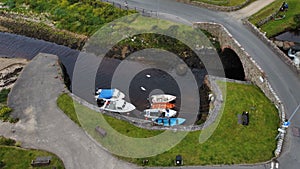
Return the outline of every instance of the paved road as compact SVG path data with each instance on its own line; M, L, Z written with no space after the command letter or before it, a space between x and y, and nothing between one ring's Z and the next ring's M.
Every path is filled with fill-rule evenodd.
M283 102L286 109L287 116L288 118L300 102L300 81L299 76L295 73L284 63L280 60L278 56L254 35L246 29L244 25L231 14L220 12L211 11L204 9L184 4L178 3L173 0L127 0L129 6L134 6L150 10L159 11L160 13L159 17L162 16L165 18L163 14L169 14L174 15L173 20L176 20L176 16L180 17L190 22L205 21L216 22L225 26L229 31L262 68L266 73L269 80L272 86ZM281 168L286 169L298 169L300 165L300 138L292 136L290 130L287 136L287 140L284 148L284 152L279 159ZM293 117L292 126L300 127L300 112ZM262 168L265 166L257 166L253 168ZM232 166L231 168L243 168L239 166L236 167ZM118 0L113 0L116 2L123 2ZM207 169L212 167L203 167Z
M63 161L66 168L71 169L128 169L135 168L135 166L122 161L120 161L107 152L91 139L87 136L85 132L72 121L60 110L56 107L56 99L61 92L66 90L63 83L59 78L58 69L60 69L57 63L58 59L56 56L47 54L40 54L33 59L23 71L23 72L19 77L9 96L8 103L14 110L13 115L19 117L20 121L15 126L8 123L0 123L0 133L6 137L14 138L21 141L23 146L30 148L41 149L52 152L59 156ZM10 132L15 129L15 132Z

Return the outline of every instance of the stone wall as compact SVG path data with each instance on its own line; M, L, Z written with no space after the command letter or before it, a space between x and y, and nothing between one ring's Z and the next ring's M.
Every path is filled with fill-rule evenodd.
M270 48L274 51L276 55L280 57L281 60L289 66L294 71L299 75L300 75L300 67L297 67L291 59L283 52L270 40L266 37L264 33L263 33L256 27L252 24L246 19L244 21L243 19L243 24L247 26L248 29L252 32L260 39Z
M246 0L243 4L235 6L220 6L206 3L202 2L195 1L191 0L176 0L179 2L189 4L200 7L209 9L219 11L223 11L227 12L234 11L238 10L244 7L250 3L252 1L250 0Z
M199 23L194 23L194 27L202 29L207 31L218 38L221 46L225 47L223 46L229 47L236 52L240 59L244 68L246 80L250 81L259 87L270 100L274 103L278 110L279 115L282 123L285 119L285 116L284 107L281 101L273 89L268 81L267 76L266 78L265 73L260 67L244 49L232 36L227 30L226 28L219 24L213 23L201 22L197 22ZM280 153L282 148L284 136L284 133L281 133L277 144L277 148L275 151L275 156L279 156Z

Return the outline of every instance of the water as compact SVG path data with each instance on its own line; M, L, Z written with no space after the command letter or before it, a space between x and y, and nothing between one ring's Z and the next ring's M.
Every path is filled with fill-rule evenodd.
M191 96L195 93L188 93L182 98L182 94L173 76L171 76L169 72L162 71L154 68L143 70L133 76L128 85L116 85L112 85L113 77L117 68L119 69L121 61L114 59L107 58L102 63L96 75L95 86L103 88L109 88L112 86L118 87L122 91L128 90L128 94L126 96L126 100L136 105L138 111L135 111L128 115L135 117L143 118L141 111L149 107L149 103L147 99L151 94L156 94L165 93L172 94L177 96L176 102L177 110L183 109L185 108L180 107L182 99L192 105L195 105L194 101L197 100L192 97L186 97ZM44 41L17 35L0 32L0 56L31 59L41 52L57 55L66 68L67 72L71 79L73 78L73 74L74 66L80 52L67 47ZM95 84L86 84L83 79L80 83L82 92L74 93L93 104L97 104L93 98L93 93L88 89ZM195 76L199 87L201 86L205 75L207 71L195 69L192 71ZM187 111L181 117L187 118L187 123L192 123L197 119L190 119L188 118L193 117L199 112L188 112L189 109L185 109ZM129 79L125 76L133 74L131 69L123 70L124 76L117 79L121 82L116 83L121 84ZM83 77L88 75L88 71L82 70ZM186 81L184 85L188 87L190 82ZM147 90L140 90L142 86ZM84 66L88 69L89 65L88 64ZM150 79L145 75L151 75ZM132 64L140 64L138 63L129 63ZM127 90L124 86L128 86Z
M275 37L276 40L285 41L293 42L298 43L300 43L300 30L295 30L291 31L288 31L281 34Z

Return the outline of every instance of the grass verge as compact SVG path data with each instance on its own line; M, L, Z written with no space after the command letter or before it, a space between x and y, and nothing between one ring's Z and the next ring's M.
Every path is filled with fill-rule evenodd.
M286 13L280 13L285 15L285 18L280 20L272 20L261 26L262 31L266 33L267 37L272 37L286 30L291 29L295 29L297 24L295 23L294 18L295 14L300 14L300 10L299 1L297 0L287 0L284 2L287 2L289 6L288 11L284 12ZM262 20L266 18L275 12L278 11L281 6L283 2L284 1L278 0L277 0L272 3L255 14L250 17L249 20L252 24L256 25Z
M19 119L18 118L14 118L10 116L10 114L12 111L12 109L7 106L7 98L10 91L10 89L2 89L0 92L0 120L4 121L4 122L8 121L12 123L16 123Z
M60 95L58 99L57 100L57 104L60 109L63 110L66 115L73 121L78 125L81 126L81 125L77 117L77 114L76 114L72 98L67 94L65 93L61 95Z
M229 164L254 163L270 160L273 156L273 152L276 147L275 137L277 133L276 130L279 124L278 112L274 106L259 89L258 87L251 85L247 85L232 83L227 83L227 93L224 111L220 122L213 134L205 143L199 145L199 137L201 131L190 132L179 144L164 153L147 158L149 161L148 166L170 166L174 165L174 157L180 153L183 157L186 165L198 165ZM75 102L76 111L82 125L88 133L103 145L106 146L108 142L120 150L124 145L126 150L126 141L122 140L118 142L107 126L103 125L105 123L98 112L93 111ZM151 137L160 133L160 131L152 131L141 129L121 120L109 117L105 117L106 121L109 121L110 125L120 133L131 137L144 138ZM242 126L237 123L237 115L245 111L250 112L250 122L249 126ZM106 137L102 138L95 131L96 125L103 127L108 133ZM142 159L138 158L128 158L120 157L123 159L136 164L142 165ZM64 103L70 101L69 95L63 94L58 102L65 100ZM67 109L74 110L71 107ZM112 147L105 147L109 149ZM161 145L156 143L157 146Z
M51 162L49 166L39 167L34 167L36 168L47 169L51 169L56 166L56 169L63 169L64 167L63 162L55 155L51 153L43 151L35 150L31 150L25 149L18 147L18 142L13 141L15 140L5 138L0 136L0 168L17 169L30 169L34 168L30 165L32 160L33 160L37 157L42 156L52 156L52 158Z

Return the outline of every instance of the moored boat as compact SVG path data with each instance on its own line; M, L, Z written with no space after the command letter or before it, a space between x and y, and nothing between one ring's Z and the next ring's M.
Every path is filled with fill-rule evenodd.
M99 99L107 100L112 101L120 100L124 98L125 98L125 94L120 91L121 90L115 89L96 89L95 98L96 100Z
M165 126L174 126L183 124L186 120L187 119L181 118L157 118L153 120L154 124Z
M176 96L171 95L167 94L159 94L157 95L152 95L150 98L150 102L153 103L167 103L172 101L176 99Z
M97 103L101 110L104 110L112 112L122 113L129 112L135 110L136 107L133 104L129 103L122 99L120 100L116 100L114 101L110 100L106 100L100 99L102 100L97 100Z
M144 109L145 115L143 115L147 118L155 119L156 118L162 117L166 117L168 118L176 116L177 112L177 111L170 109L146 109L145 111Z
M171 109L175 107L175 104L171 103L152 103L151 105L151 109Z

